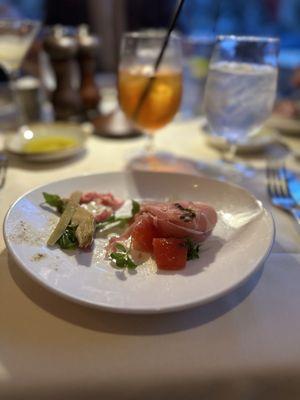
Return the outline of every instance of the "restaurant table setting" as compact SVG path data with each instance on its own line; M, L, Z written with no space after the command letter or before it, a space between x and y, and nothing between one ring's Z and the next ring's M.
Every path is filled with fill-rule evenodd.
M257 398L263 398L266 389L274 397L289 393L291 398L299 392L296 383L300 366L300 355L298 349L299 307L299 231L293 219L283 211L273 208L268 199L261 160L257 160L251 159L252 166L258 165L257 177L243 178L242 183L273 213L277 233L272 252L264 264L241 286L211 303L182 311L157 315L125 315L103 311L76 304L52 293L26 275L9 255L1 238L1 344L1 398L21 398L25 394L32 398L62 398L71 393L74 398L95 398L101 394L110 398L121 397L130 399L141 395L145 398L161 397L194 398L195 393L217 399L219 395L240 398L250 393ZM1 190L1 217L3 221L8 208L17 198L33 188L59 179L85 174L124 170L129 154L141 147L144 139L121 141L116 147L114 141L91 136L86 144L87 154L72 161L62 161L49 164L25 163L18 158L11 160L5 185ZM157 149L171 151L181 159L193 160L196 173L203 174L203 170L197 170L199 164L206 165L209 173L215 173L215 164L219 159L219 151L206 145L205 136L198 130L201 121L197 119L189 122L177 122L164 129L157 138ZM297 163L292 157L286 165L297 172ZM226 168L222 167L220 172L225 176ZM245 262L250 255L245 253Z
M99 101L104 102L94 81L95 55L99 44L84 26L67 38L61 26L54 28L44 42L58 84L50 97L54 119L50 121L21 121L12 131L0 133L0 216L3 226L0 241L0 399L95 399L101 397L109 399L192 399L196 398L219 399L295 399L299 397L300 354L299 343L300 268L299 225L300 181L299 173L300 133L287 136L271 115L276 95L278 39L231 36L219 36L210 50L211 61L192 63L192 70L198 67L207 73L206 85L201 79L205 116L188 119L183 111L176 116L182 94L182 57L180 37L172 32L184 1L180 1L168 30L124 33L122 40L118 76L119 110L107 115L100 112ZM193 242L195 231L189 230L191 237L153 236L154 259L148 257L137 265L129 252L133 249L135 224L148 207L165 204L182 212L179 231L196 216L195 210L184 205L201 207L200 217L206 216L206 228L196 237L201 243ZM97 222L95 214L84 222L98 228L112 221L129 225L130 245L119 236L116 242L93 230L91 240L80 247L80 236L62 243L73 228L78 230L82 223L71 224L76 212L91 215L92 202L83 200L84 195L113 202L112 207L125 207L125 214L112 213ZM154 244L171 238L179 246L177 254L185 254L185 263L191 245L193 254L185 267L172 272L161 266ZM29 45L39 26L26 23L25 27L9 27L9 33L17 31ZM70 76L73 62L79 62L84 84L74 90ZM18 63L8 65L14 82L24 48ZM62 214L59 223L51 205ZM120 118L117 125L112 122L113 114ZM179 261L173 254L171 269Z

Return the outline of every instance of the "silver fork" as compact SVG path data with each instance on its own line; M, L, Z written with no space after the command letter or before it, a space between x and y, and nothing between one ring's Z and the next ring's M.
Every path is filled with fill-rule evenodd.
M285 166L281 163L277 161L268 161L267 166L266 172L267 178L267 185L268 193L273 205L286 211L290 213L295 219L300 226L300 208L298 204L292 195L290 191L287 178L287 174Z
M6 176L8 163L8 159L5 153L4 152L0 152L0 189L3 188L4 185L6 180Z

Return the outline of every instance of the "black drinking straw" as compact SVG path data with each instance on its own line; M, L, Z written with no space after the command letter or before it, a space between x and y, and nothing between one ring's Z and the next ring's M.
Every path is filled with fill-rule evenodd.
M155 79L155 73L158 69L169 41L170 36L174 28L181 10L185 0L179 0L176 7L175 11L173 15L169 26L162 45L161 49L154 65L154 75L149 78L151 79L148 80L143 92L140 98L136 108L133 114L133 120L136 120L143 104L152 86Z

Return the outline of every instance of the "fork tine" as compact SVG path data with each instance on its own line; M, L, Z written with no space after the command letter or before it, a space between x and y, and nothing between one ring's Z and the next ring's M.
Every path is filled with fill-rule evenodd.
M273 161L268 161L266 170L267 174L267 184L268 192L271 198L275 196L280 196L282 195L282 191L280 185L278 184L278 180L277 169Z
M270 186L269 195L278 196L284 198L289 198L294 200L289 188L286 168L284 163L276 160L269 160L267 166L267 177L270 182Z
M8 164L8 161L6 157L7 156L0 158L0 189L3 188L4 184L5 184L7 168Z
M288 180L287 173L285 165L282 166L282 171L283 183L284 181L286 195L291 198L293 198L292 192L291 194L288 183Z
M278 184L280 187L280 192L282 197L294 199L290 191L288 183L286 168L284 163L276 163L278 164L277 175Z
M271 161L273 160L267 162L266 168L267 184L268 191L271 201L273 205L288 212L293 216L296 221L299 226L300 224L300 211L295 200L290 191L287 176L287 172L284 164L277 161Z
M274 167L274 180L275 184L277 187L278 195L282 197L287 197L286 183L282 175L282 167L281 163L276 163Z
M274 194L272 182L272 173L269 165L268 163L266 169L267 185L267 189L269 197L272 198Z

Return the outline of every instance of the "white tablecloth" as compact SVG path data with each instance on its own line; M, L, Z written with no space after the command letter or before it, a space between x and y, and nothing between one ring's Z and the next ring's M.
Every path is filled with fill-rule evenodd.
M0 251L0 399L168 399L300 399L300 347L299 343L300 321L300 258L299 233L295 224L289 216L273 208L277 230L277 238L272 252L262 269L243 286L225 297L207 305L176 313L147 316L121 315L90 309L67 301L49 292L27 277L9 257L1 234ZM2 222L9 205L25 192L38 185L82 173L116 171L124 168L129 156L143 145L144 139L117 141L93 137L88 141L86 154L74 160L48 164L25 163L17 159L11 159L6 185L0 192L0 215ZM199 120L186 123L175 123L157 135L157 147L195 160L211 162L220 155L215 150L208 148L198 130ZM258 182L263 182L263 174L242 182L271 208L265 194L265 187ZM257 160L257 166L263 165Z

